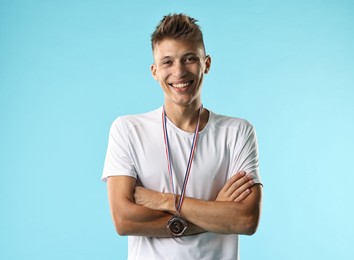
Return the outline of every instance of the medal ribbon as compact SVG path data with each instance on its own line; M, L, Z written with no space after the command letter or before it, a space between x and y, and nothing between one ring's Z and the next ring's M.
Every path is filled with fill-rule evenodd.
M173 193L175 203L175 207L178 214L179 213L184 199L185 192L193 161L196 148L196 146L199 134L200 116L201 118L202 105L199 109L198 120L195 132L193 137L193 141L186 170L182 188L180 197L178 203L177 202L176 197L176 193L174 189L173 177L172 168L172 163L170 146L168 137L167 128L167 118L166 114L165 107L163 107L162 116L162 123L164 135L164 139L168 169L170 180L170 186Z

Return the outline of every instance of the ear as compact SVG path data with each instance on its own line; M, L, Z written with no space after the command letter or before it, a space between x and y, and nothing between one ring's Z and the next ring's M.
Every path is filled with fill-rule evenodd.
M154 64L153 63L150 67L151 73L153 78L158 81L157 73L156 69L156 65Z
M207 74L209 72L211 65L211 58L208 54L205 59L205 67L204 74Z

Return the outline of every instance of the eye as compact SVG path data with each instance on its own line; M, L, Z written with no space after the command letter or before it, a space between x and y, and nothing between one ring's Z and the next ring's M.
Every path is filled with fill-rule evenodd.
M188 56L187 58L186 56L185 62L188 63L193 63L199 61L199 58L196 56Z
M173 62L170 60L165 60L160 63L164 66L168 66L172 64Z

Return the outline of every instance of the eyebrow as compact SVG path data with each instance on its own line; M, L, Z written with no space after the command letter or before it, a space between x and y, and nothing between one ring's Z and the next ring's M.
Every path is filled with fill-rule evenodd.
M194 52L189 52L187 53L182 55L182 59L184 57L193 55L194 56L198 56L198 54ZM161 58L160 61L167 59L175 59L171 56L165 56Z
M194 52L190 52L185 54L181 57L183 57L191 55L198 56L198 54Z
M171 59L172 59L172 56L165 56L160 59L160 60Z

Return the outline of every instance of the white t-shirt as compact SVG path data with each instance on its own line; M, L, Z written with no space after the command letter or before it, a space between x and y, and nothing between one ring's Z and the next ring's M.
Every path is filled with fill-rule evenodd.
M256 135L253 126L246 120L218 115L210 111L209 120L204 129L200 132L193 163L186 190L186 196L204 200L214 200L226 181L234 174L242 170L253 175L255 183L261 183L258 165L258 155ZM108 177L121 175L135 177L146 188L157 191L171 193L162 126L162 106L160 108L144 114L119 117L113 122L110 132L108 147L103 171L102 180L106 181ZM238 259L238 235L234 234L228 235L207 232L200 234L175 238L156 238L140 236L128 236L128 259L186 259ZM179 195L181 189L194 134L186 132L176 127L171 121L167 120L167 127L171 153L175 190Z

